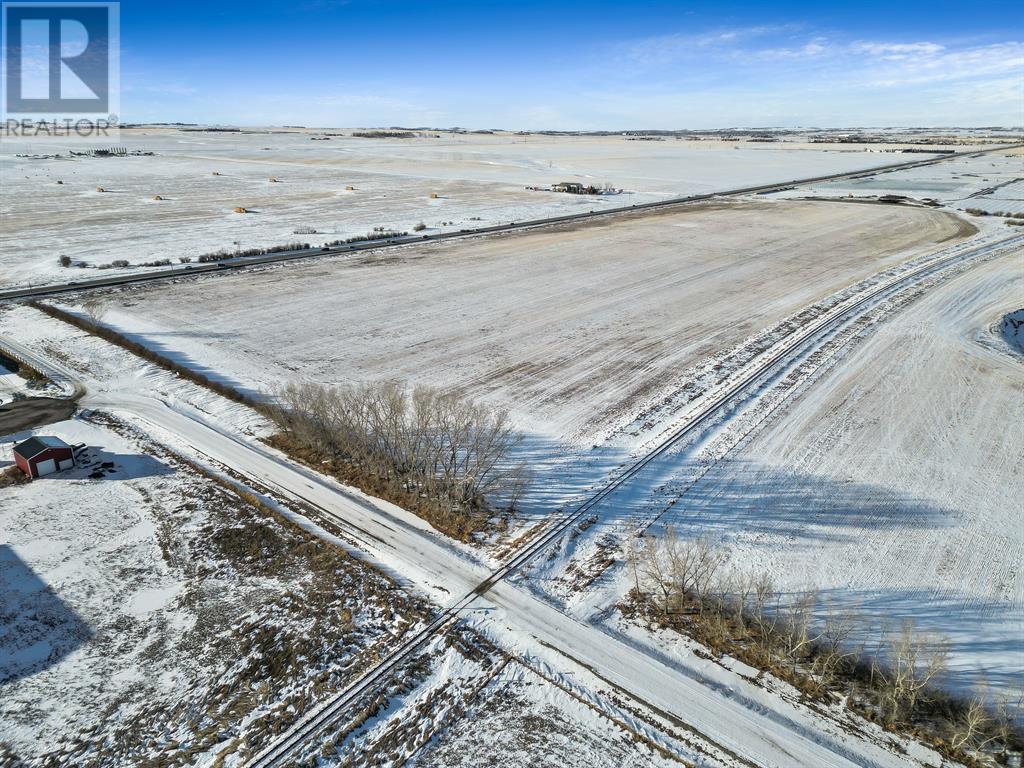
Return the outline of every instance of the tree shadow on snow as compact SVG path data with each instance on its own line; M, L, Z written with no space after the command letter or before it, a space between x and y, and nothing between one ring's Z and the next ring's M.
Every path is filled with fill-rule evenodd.
M805 474L748 461L724 460L695 482L705 468L684 452L669 451L648 463L593 509L599 525L625 529L655 518L698 530L716 540L740 533L782 535L820 543L856 540L862 530L882 527L945 528L957 515L928 501L880 486ZM571 453L546 436L526 434L510 459L510 463L523 462L530 468L531 482L519 505L520 518L541 519L560 509L573 510L637 460L619 447L600 446Z
M882 625L890 636L897 634L906 622L912 623L916 630L934 638L941 636L947 640L950 654L948 667L941 680L942 687L961 693L967 694L987 686L991 692L1010 691L1024 683L1024 673L1019 662L1024 655L1024 619L1020 610L1003 601L979 599L959 593L938 594L930 589L893 589L851 590L835 588L821 591L822 603L840 606L855 606L859 613L870 618L875 638Z
M231 339L233 334L215 333L194 334L169 332L134 332L109 323L110 327L126 338L145 347L152 352L166 358L183 367L210 380L231 388L254 400L261 400L264 396L261 391L249 388L232 378L199 362L187 354L160 341L155 337L194 337Z
M90 639L94 632L18 555L9 545L0 545L0 686L13 682L46 669L56 664Z
M508 464L525 463L530 475L529 483L517 506L517 514L521 519L542 520L561 508L572 509L575 504L604 485L606 478L626 461L628 455L623 449L600 446L589 450L571 451L551 437L534 434L521 434L521 440L507 460Z
M860 568L877 559L877 587L830 587L821 591L821 605L853 605L877 627L883 623L896 633L905 621L912 621L918 631L940 634L948 638L951 656L944 685L964 693L986 681L997 692L1021 683L1020 657L1024 650L1024 615L1012 601L969 592L971 587L939 589L920 584L915 565L898 563L868 548L870 542L898 542L903 535L923 536L925 541L944 541L962 525L962 513L892 487L797 472L752 461L724 459L694 483L700 468L691 457L680 454L662 456L599 505L596 532L616 528L621 532L634 530L641 523L657 519L650 531L655 533L671 523L686 537L705 536L728 547L734 541L746 552L761 553L771 561L772 552L781 546L788 552L785 562L799 562L803 557L812 570L817 557L838 558ZM755 555L754 570L766 567ZM913 551L928 552L928 546Z
M942 529L955 523L957 514L923 499L883 486L807 474L742 460L724 460L696 482L690 482L701 468L690 459L664 457L641 474L650 476L628 483L616 496L623 502L618 513L639 514L645 519L662 512L659 520L687 527L716 539L741 534L767 534L816 543L857 541L865 530L877 531L884 528Z

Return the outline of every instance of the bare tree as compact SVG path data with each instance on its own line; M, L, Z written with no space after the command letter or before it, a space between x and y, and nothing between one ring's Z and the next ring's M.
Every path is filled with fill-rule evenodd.
M742 571L733 571L727 576L721 589L722 595L723 607L728 610L737 626L745 632L748 613L754 613L753 607L756 606L756 596L758 581L758 577L750 573Z
M830 602L826 610L824 625L818 639L813 669L821 678L824 683L831 684L834 680L838 670L861 655L864 647L857 645L854 641L857 634L863 631L864 623L861 613L856 606L841 608Z
M784 655L795 667L798 662L808 656L824 634L821 629L815 627L814 620L819 598L817 589L807 588L783 610L781 630L779 637Z
M666 529L661 540L651 535L645 536L639 556L639 570L645 587L659 595L662 612L664 617L668 616L675 587L673 548L676 537L675 530L671 526Z
M981 696L975 695L968 702L965 708L958 717L950 741L951 747L955 750L961 750L965 748L979 748L992 741L991 737L987 738L983 735L992 722L992 718Z
M1019 727L1024 718L1024 686L1019 678L1009 689L999 693L990 712L991 721L988 730L991 736L982 745L990 743L997 743L1006 748L1015 737L1020 741L1020 732Z
M764 573L759 576L755 582L754 589L754 601L751 612L757 630L758 644L763 658L767 658L773 655L775 640L780 619L781 609L780 598L768 574Z
M385 382L349 387L329 387L307 383L291 383L277 390L275 420L289 437L329 461L357 468L406 493L447 501L448 507L466 515L482 514L493 503L502 503L510 509L518 502L530 478L525 463L512 459L520 438L506 412L491 410L462 396L425 387L410 388L401 383Z
M90 296L82 303L82 308L93 322L98 324L101 323L107 312L107 304L100 296Z
M647 535L644 539L638 557L638 571L645 586L659 595L662 612L667 616L670 612L689 606L695 607L698 614L703 615L706 606L712 599L712 590L720 568L725 561L725 555L705 538L683 539L674 526L667 526L659 537Z
M627 544L626 555L627 562L633 572L635 594L638 599L642 597L642 591L640 581L640 558L643 545L643 540L638 536L633 536Z
M703 615L704 607L710 595L712 586L721 567L726 559L726 555L707 539L702 537L688 543L686 548L690 565L690 577L693 593L697 600L699 612Z
M924 692L945 669L948 659L948 641L940 635L929 636L918 631L911 620L903 624L899 634L888 642L886 667L877 666L874 674L884 685L884 701L887 719L892 723L903 721L908 713L913 712Z

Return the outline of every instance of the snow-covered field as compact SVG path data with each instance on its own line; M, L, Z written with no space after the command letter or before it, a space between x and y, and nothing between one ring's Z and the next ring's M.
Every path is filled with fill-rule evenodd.
M1024 364L1006 328L1020 317L1024 266L1018 254L976 266L888 315L885 302L819 368L810 352L792 365L805 376L779 408L748 415L772 397L773 381L700 440L737 443L710 462L680 446L568 536L524 577L498 583L465 611L460 631L434 638L431 662L319 746L321 757L357 765L410 754L420 766L550 763L585 766L670 764L667 752L731 766L737 753L783 766L785 759L880 765L937 764L935 754L889 737L840 708L827 714L682 640L613 619L629 575L613 562L636 516L655 510L690 536L705 532L730 550L729 569L769 573L784 594L812 586L895 626L906 617L953 639L952 683L965 687L985 679L1002 691L1018 681L1024 629L1022 430L1003 427L1024 422ZM330 547L340 566L323 569L326 547L309 533L341 543L443 606L472 590L500 555L450 543L410 514L298 469L255 440L270 428L260 416L27 307L0 306L0 331L73 371L89 390L82 402L97 413L40 430L90 445L91 467L0 492L0 569L19 587L0 598L0 764L48 750L54 762L138 762L161 754L208 764L224 748L238 758L272 728L346 683L427 613L378 571ZM456 388L511 411L538 478L510 537L594 483L673 424L694 381L735 370L723 351L755 347L758 333L798 322L792 315L868 277L971 237L975 229L946 211L917 207L779 199L779 195L501 236L393 249L105 292L104 322L199 372L256 393L292 379L336 383L394 379ZM0 270L13 283L109 273L56 268L57 252L92 261L157 258L293 240L292 228L312 225L331 238L420 221L449 228L790 178L913 158L807 145L459 135L396 141L337 137L311 143L310 132L218 134L149 129L125 134L129 149L154 149L156 157L32 160L0 155L0 174L24 195L4 197ZM1012 193L1015 156L940 163L905 179L894 174L811 190L821 196L896 194L938 198L956 208ZM337 515L337 526L298 528L189 466L155 441L246 475L273 505L300 502ZM523 190L567 177L623 185L630 194L597 200ZM77 203L59 223L42 215L70 195ZM983 217L981 240L1009 229ZM102 413L106 407L145 430L148 436ZM704 475L693 485L683 479L699 459ZM19 383L0 376L0 399ZM1 438L0 469L14 438ZM79 311L81 296L56 300Z
M675 212L454 244L432 244L354 258L333 258L217 278L112 292L104 321L165 354L251 389L267 391L285 380L308 379L329 383L393 379L457 388L511 410L524 433L542 440L567 441L589 448L622 420L631 421L644 404L679 386L679 378L698 360L733 344L847 284L930 249L960 233L962 224L945 212L906 208L814 202L708 204Z
M879 766L936 765L934 753L915 749L913 758L903 757L908 746L875 732L863 743L864 722L844 725L822 723L818 734L819 715L792 698L785 700L689 651L684 659L667 662L565 614L512 584L499 584L469 617L473 624L481 623L490 637L548 671L548 675L587 707L611 714L594 717L553 690L540 692L542 700L560 706L587 731L578 738L596 744L618 737L624 723L650 743L673 743L672 751L692 756L714 754L708 765L737 765L728 750L764 757L763 764L785 765L786 755L798 755L800 764L850 764L843 756L852 750ZM155 370L104 342L64 326L26 307L0 313L0 333L16 333L51 357L64 358L79 371L90 391L85 402L119 402L132 414L141 394L152 401L158 412L139 411L150 427L167 421L159 414L175 411L183 415L197 407L202 417L222 425L216 429L237 435L259 426L244 427L243 410L208 395L196 399L195 387ZM420 687L389 702L383 715L372 720L359 747L364 758L384 753L398 755L419 743L426 727L419 712L434 711L436 689L451 708L461 672L447 664L454 655L443 655L425 690ZM427 538L408 537L394 518L390 525L376 526L370 534L393 567L406 574L428 566L440 574L430 577L454 588L441 590L451 597L475 571L457 551L432 551ZM174 430L183 442L196 444L198 423ZM298 493L315 500L323 497L309 481L300 479ZM708 674L719 680L710 690L704 687ZM654 709L646 716L633 713L636 706ZM284 483L283 466L272 479ZM467 723L460 720L453 733L462 732ZM631 691L624 702L617 691ZM706 742L706 735L727 749ZM442 648L450 642L438 637ZM334 736L344 744L345 734Z
M577 478L564 477L558 461L567 442L583 452L685 381L694 364L855 280L936 246L959 232L955 221L940 211L842 203L762 202L711 206L590 227L533 233L461 244L410 248L396 253L306 264L113 293L105 321L166 354L256 392L297 377L333 383L388 378L458 387L512 410L539 467L554 461L551 473L540 472L544 499L565 500L576 488L606 471L644 435L616 432L616 449L595 458L589 469L573 461ZM906 349L865 348L856 360L885 360L907 366L880 378L873 400L851 406L831 424L808 410L804 426L863 449L876 460L855 476L836 446L803 449L787 428L768 454L753 446L726 462L687 497L685 522L705 524L736 546L736 561L784 575L779 586L793 590L813 582L826 590L850 588L895 612L929 595L966 608L937 610L949 633L997 605L1016 606L986 626L985 638L1005 638L1020 629L1020 582L1007 571L1020 549L992 543L977 556L990 562L994 550L1003 571L977 572L964 583L956 564L966 546L947 541L949 517L960 519L966 537L979 536L990 515L1013 508L1015 473L1004 464L985 458L984 448L969 447L994 412L986 407L975 410L965 431L945 412L929 417L966 443L980 463L948 471L950 449L934 449L919 428L907 429L904 453L894 459L887 437L853 431L854 412L879 425L879 411L928 414L912 402L932 404L948 384L953 398L992 390L979 382L960 386L960 371L909 378L908 371L940 369L948 360L932 346L959 338L948 331L960 321L938 297L915 308L905 322L923 323L927 313L941 311L943 328L929 333L930 345L902 336L895 323L882 338L902 338ZM1019 284L1005 280L1019 264L1003 262L985 268L991 300L1006 303ZM958 647L957 671L999 673L1001 659ZM861 553L865 535L888 537L876 523L882 514L895 515L901 543L871 548L873 559ZM882 566L889 559L915 563L940 546L956 554L905 575ZM849 379L862 393L869 378L854 364ZM834 463L828 472L810 464L824 456ZM902 430L903 423L884 422L885 436ZM885 466L903 481L878 481ZM810 503L824 505L809 521L804 513ZM973 482L989 489L985 495L967 491ZM789 511L781 521L771 520L782 504ZM915 468L915 450L931 468ZM734 522L727 532L716 521L722 516ZM870 583L884 571L893 583ZM927 478L946 477L947 491ZM891 389L907 400L887 402ZM909 381L936 388L920 393ZM927 349L933 356L930 369L921 357ZM943 583L962 591L958 601ZM623 258L635 242L644 248ZM970 399L953 409L967 412ZM989 641L976 636L975 650ZM1014 382L1012 359L1006 381Z
M575 614L603 620L609 604L633 586L620 555L636 525L658 514L660 522L676 524L688 537L706 534L729 550L729 569L768 574L784 596L819 588L823 604L857 604L876 632L883 622L893 631L909 618L923 631L945 634L953 645L946 683L963 693L987 683L989 694L1013 691L1021 681L1024 586L1017 567L1024 545L1021 534L1021 434L1024 361L1011 347L1007 329L1017 322L1024 268L1018 245L1006 255L975 266L946 284L938 276L925 293L877 305L864 320L821 347L824 356L795 357L790 371L703 437L696 447L676 449L649 466L639 478L601 504L585 534L562 541L565 554L534 564L534 587L573 606ZM997 224L978 238L1004 238L1014 233Z
M957 158L929 166L894 171L858 178L826 182L794 190L773 194L772 197L841 196L901 195L918 199L934 199L951 208L960 210L973 209L1014 212L1024 210L1024 153L1019 149L991 153L978 157Z
M727 545L733 566L752 573L767 573L784 593L819 587L825 599L858 604L865 615L894 629L909 618L922 630L944 634L952 643L949 682L962 690L987 683L996 691L1020 686L1024 648L1024 528L1021 523L1024 476L1021 463L1024 446L1024 360L1001 334L1002 318L1018 305L1024 286L1024 264L1019 253L974 268L895 315L780 412L752 441L722 460L692 488L667 482L663 498L683 492L677 504L660 518L690 535L706 535Z
M0 287L79 279L118 272L59 268L60 254L95 266L123 258L134 264L211 252L306 241L314 244L366 233L379 225L409 230L419 222L439 231L608 207L831 173L864 169L926 156L866 153L857 145L763 144L717 141L628 141L623 137L573 137L441 134L437 138L371 139L332 135L328 141L311 141L316 132L270 130L240 133L187 132L168 128L124 129L117 144L133 152L155 152L152 156L104 157L69 156L83 147L50 141L8 143L0 149L0 174L5 192L0 201ZM625 194L595 197L527 191L525 186L546 186L566 179L624 188ZM59 155L57 159L30 159L16 154ZM300 228L315 228L319 234L293 234ZM252 211L247 214L233 213L236 206Z

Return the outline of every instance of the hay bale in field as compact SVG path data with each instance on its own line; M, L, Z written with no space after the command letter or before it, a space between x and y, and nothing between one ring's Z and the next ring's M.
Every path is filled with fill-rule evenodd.
M162 196L158 194L151 198L155 201L159 201L163 200Z
M349 185L345 187L345 191L354 191L354 186Z
M97 193L104 193L106 190L102 187L97 187L96 190Z
M220 172L214 171L212 173L213 176L219 176L222 174L218 173Z
M61 180L56 180L56 184L61 185L63 185L64 182Z
M234 212L236 213L243 214L248 213L248 210L244 207L239 206L234 208Z
M439 195L435 192L431 192L429 196L431 200L432 199L438 199Z
M274 177L270 177L269 180L270 183L278 183L278 180Z

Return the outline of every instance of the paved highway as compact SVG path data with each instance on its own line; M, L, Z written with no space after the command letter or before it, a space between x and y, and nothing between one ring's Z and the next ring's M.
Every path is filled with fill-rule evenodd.
M719 197L731 197L776 191L813 184L930 165L956 158L974 157L993 152L1003 152L1024 145L1016 144L963 153L957 153L881 166L876 168L779 182L775 183L586 212L427 235L414 235L353 243L329 248L314 248L250 257L243 257L216 262L124 275L0 291L0 301L39 297L67 292L169 279L329 255L342 255L364 250L392 247L413 243L455 239L586 220L632 212L689 204Z

